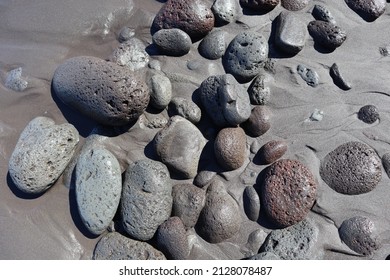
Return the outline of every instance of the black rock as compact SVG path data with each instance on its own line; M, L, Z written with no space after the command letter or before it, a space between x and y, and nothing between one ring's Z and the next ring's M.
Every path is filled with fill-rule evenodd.
M362 107L361 107L358 113L358 118L364 122L368 124L371 124L375 122L379 119L379 113L377 107L373 105L366 105Z
M386 9L386 0L345 0L345 1L349 7L353 10L365 20L368 22L370 22L374 21L384 13Z
M347 37L345 31L336 25L332 24L332 23L319 20L311 21L308 25L309 34L311 35L315 43L327 49L332 51L339 47L343 44Z
M330 72L329 70L330 75L332 78L335 85L344 90L348 90L351 89L351 86L349 82L345 80L341 73L340 72L338 65L335 63L330 67Z

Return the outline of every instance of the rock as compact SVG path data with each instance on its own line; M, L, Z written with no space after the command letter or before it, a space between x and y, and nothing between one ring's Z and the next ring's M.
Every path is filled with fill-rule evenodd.
M332 77L334 84L338 86L340 89L347 90L351 89L351 86L349 82L345 80L343 76L341 74L338 66L335 62L330 68L330 76Z
M320 175L327 185L339 193L351 195L366 193L374 189L376 185L380 182L382 176L381 167L381 162L374 149L364 143L353 141L341 145L325 156L321 163L320 170Z
M372 105L366 105L362 107L361 107L358 113L358 118L364 122L368 124L372 124L376 122L379 118L379 114L378 109L376 106Z
M212 59L212 60L221 58L224 54L227 46L226 39L227 32L222 30L218 30L210 33L203 39L199 45L198 50L200 54L204 57L208 59Z
M152 29L155 30L177 28L182 30L188 34L194 42L195 41L201 39L211 31L214 26L215 21L213 12L212 12L208 3L202 0L168 0L160 10L155 17L152 25Z
M307 220L304 220L290 227L282 229L277 230L273 230L268 236L263 244L261 251L268 253L273 253L281 259L286 260L293 260L312 259L314 254L318 252L314 252L314 246L317 241L319 229Z
M183 117L175 116L170 118L167 125L157 133L154 139L154 142L157 154L166 165L174 171L186 178L194 178L197 173L200 156L207 141L197 127Z
M250 98L251 104L256 105L266 105L270 101L271 95L271 91L269 86L268 86L271 82L271 76L265 72L263 72L254 78L248 89L248 93Z
M135 30L133 28L126 26L120 30L118 37L118 41L121 43L122 43L129 40L135 36Z
M202 82L200 89L200 95L202 104L206 112L215 124L220 127L235 126L245 121L249 118L251 110L249 97L244 87L237 82L232 75L229 74L225 75L211 76Z
M237 1L235 0L215 0L211 8L212 11L214 15L216 23L220 24L221 25L234 22L238 17L239 15L239 10L240 8Z
M79 140L79 136L78 132L73 125L67 123L56 126L52 119L45 117L36 117L25 127L20 136L12 153L8 164L9 174L18 189L25 193L32 194L41 194L51 187L63 172L71 160Z
M390 152L385 153L382 157L382 164L386 173L389 178L390 178Z
M263 145L260 149L258 153L259 158L261 163L264 164L270 164L274 162L283 156L287 150L287 144L286 142L282 140L280 141L276 140L272 140Z
M151 77L150 82L150 104L155 108L161 110L166 108L170 102L172 98L172 86L170 81L169 78L163 75L159 74L155 74Z
M24 78L22 76L22 69L23 68L19 67L8 72L8 73L5 80L5 87L12 90L21 92L22 91L26 89L28 85L28 81Z
M79 157L76 167L76 187L75 189L77 205L81 219L88 230L92 233L96 235L102 234L110 224L116 213L120 200L122 189L121 169L118 161L112 153L105 149L101 148L93 148L83 152Z
M56 69L52 83L54 91L61 101L83 114L93 119L101 124L111 126L119 126L128 124L138 119L148 105L149 99L149 95L147 86L141 78L133 72L112 62L108 62L98 58L82 56L68 59Z
M238 205L234 199L229 195L224 186L220 181L215 181L208 187L205 206L201 212L196 228L199 235L209 243L219 243L234 236L240 230L241 220L240 211Z
M203 170L199 172L194 179L194 185L201 188L205 187L215 178L216 174L216 172L215 171Z
M280 257L279 257L275 254L271 252L261 252L263 253L259 253L247 259L250 260L280 260Z
M311 21L308 25L308 29L309 33L315 42L317 44L328 50L332 51L339 47L343 44L347 37L346 32L342 29L336 25L332 24L332 23L319 20L314 20L316 21Z
M158 31L154 34L152 38L153 42L159 49L163 54L171 56L182 56L189 53L192 43L190 36L182 30L177 28L173 28L171 29L162 29Z
M281 0L281 4L284 9L291 11L296 11L304 9L308 4L309 4L310 0Z
M248 120L242 125L245 130L247 134L253 137L257 137L262 135L264 134L270 129L271 125L270 118L271 120L272 113L269 107L265 105L261 105L259 106L255 106L252 110L251 114Z
M164 254L145 242L135 240L126 237L117 232L113 232L105 235L100 239L96 245L92 258L95 260L166 260Z
M346 4L367 22L370 22L374 21L378 18L385 12L386 8L386 0L345 0Z
M121 66L125 66L131 70L131 71L135 71L143 68L147 66L149 61L149 55L145 50L145 46L142 41L136 38L131 38L118 46L113 52L109 58L109 60Z
M364 255L370 255L380 247L379 241L376 236L376 229L374 224L369 218L360 216L355 216L355 217L345 220L341 225L339 229L339 234L341 239L349 248L358 253Z
M192 101L184 98L178 97L174 97L171 101L171 102L169 106L169 112L173 115L178 115L186 119L195 124L199 122L201 119L201 109Z
M265 13L266 13L272 10L279 4L280 0L240 0L240 2L241 6L258 12Z
M300 162L296 160L282 159L269 166L265 173L261 194L262 198L262 204L267 215L271 221L280 227L287 227L296 224L304 219L313 205L316 198L317 188L317 183L314 176L308 168Z
M178 184L173 187L173 193L172 191L173 201L172 216L176 216L180 218L184 225L186 229L194 227L205 204L205 191L191 184Z
M244 190L243 196L243 200L244 210L248 218L253 221L257 221L259 217L260 211L260 199L255 189L251 186L247 186Z
M329 10L324 6L317 4L316 4L313 9L312 14L315 19L331 23L332 24L337 25L335 19Z
M239 127L234 128L225 128L220 131L217 136L215 140L214 146L214 150L215 154L218 164L228 171L237 169L241 167L244 163L246 158L246 136L244 130Z
M319 85L319 77L317 73L317 72L312 69L308 68L300 63L297 67L297 72L306 83L310 86L315 87Z
M316 108L315 108L313 112L311 113L309 118L304 121L320 121L322 120L324 116L324 112L323 111Z
M153 237L159 225L170 217L172 206L172 184L167 167L162 163L146 159L137 161L137 162L127 168L123 185L121 204L121 217L125 231L133 238L144 241L149 240Z
M248 237L247 243L245 245L245 249L248 250L245 254L248 257L252 256L258 253L259 249L260 249L261 245L265 240L268 234L263 230L259 228L250 233Z
M282 11L279 15L277 20L277 24L275 38L275 43L278 48L284 52L289 54L294 55L298 53L302 50L305 45L307 33L306 27L304 23L300 19L300 18L293 13L288 11Z
M186 230L183 223L179 217L170 217L169 219L159 226L156 236L157 243L157 247L170 259L179 260L185 260L188 256L190 252L189 244L187 236Z
M262 35L256 32L250 31L243 31L236 36L230 43L223 57L223 63L226 73L230 73L241 83L248 82L261 72L268 58L268 43L266 38Z

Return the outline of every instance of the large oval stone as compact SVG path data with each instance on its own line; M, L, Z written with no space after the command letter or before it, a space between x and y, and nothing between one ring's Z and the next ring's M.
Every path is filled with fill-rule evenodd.
M54 91L62 102L85 115L104 125L113 126L125 125L137 120L146 108L149 101L149 92L147 86L142 78L127 68L95 57L81 56L68 59L55 70L52 83Z

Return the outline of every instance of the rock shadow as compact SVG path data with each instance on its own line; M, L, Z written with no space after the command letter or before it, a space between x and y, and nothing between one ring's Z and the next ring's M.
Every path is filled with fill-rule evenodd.
M39 194L32 194L26 193L20 190L13 181L8 171L6 177L7 184L10 189L15 196L22 199L30 200L38 198L42 196L45 192L43 192Z

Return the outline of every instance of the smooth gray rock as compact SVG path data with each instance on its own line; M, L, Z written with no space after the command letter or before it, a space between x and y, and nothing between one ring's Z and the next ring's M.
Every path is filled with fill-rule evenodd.
M364 122L368 124L372 124L381 118L380 117L379 112L377 107L373 105L365 105L359 109L358 114L357 114L359 119Z
M319 85L319 77L316 71L301 64L300 63L297 67L297 72L301 77L309 86L316 87Z
M150 103L154 108L159 109L165 109L168 105L170 102L172 98L172 86L170 81L169 78L163 75L159 74L156 74L151 77L150 82Z
M292 12L286 11L282 11L279 15L277 21L276 33L275 38L275 43L278 48L283 51L290 54L294 55L298 53L302 50L305 45L307 33L306 25L301 21L299 17Z
M182 30L177 28L173 28L171 29L162 29L156 32L152 37L153 43L157 45L157 46L163 54L173 56L182 56L189 53L192 43L190 36Z
M261 253L273 253L281 259L288 260L293 260L312 259L317 252L314 252L314 246L317 241L319 231L317 227L308 220L304 220L299 223L284 229L274 230L270 233L263 244L261 250L260 248Z
M124 236L117 232L113 232L105 235L100 239L96 245L95 249L93 253L93 260L167 260L163 253L153 247L145 242L134 240L130 238Z
M331 23L319 20L314 20L316 21L311 21L308 25L308 30L315 43L328 50L333 52L337 48L341 46L347 38L347 34L343 29L338 26Z
M167 167L162 163L146 159L137 161L137 162L127 168L123 185L121 204L121 215L124 228L130 236L136 239L145 241L151 239L154 235L159 225L170 217L172 206L172 184Z
M131 28L132 27L124 26L120 31L118 36L118 40L121 44L122 43L129 40L135 36L135 29Z
M382 15L386 10L386 0L345 0L345 1L349 7L353 10L365 20L368 22L370 22L374 21Z
M234 22L238 17L239 15L239 10L240 8L237 0L215 0L211 8L212 11L214 15L216 23L221 24L221 25Z
M172 195L173 199L172 216L176 216L181 219L186 229L194 227L198 220L201 211L205 205L205 201L206 195L204 190L197 187L191 184L178 184L173 187Z
M202 104L206 112L213 121L215 125L222 127L231 126L235 126L245 121L249 118L251 110L249 97L244 87L237 82L232 75L229 74L225 75L211 76L202 82L200 89L200 95Z
M208 59L212 59L212 60L221 58L224 54L226 50L227 46L226 38L227 34L227 32L222 30L215 30L217 31L213 31L206 36L200 43L198 49L199 53L204 57Z
M335 25L337 25L335 19L327 7L317 4L316 4L313 9L312 13L313 17L317 20L325 21L331 23Z
M36 117L25 127L20 136L12 153L8 164L9 174L18 189L26 193L33 194L39 194L44 192L53 185L63 172L71 160L79 140L79 136L78 132L73 125L67 123L58 125L51 119L47 117Z
M207 141L197 127L185 118L178 116L174 116L169 120L167 125L155 135L154 143L157 154L164 163L173 171L178 173L185 178L194 178L197 173L200 156Z
M78 159L76 167L76 186L75 190L77 206L82 220L87 229L93 234L98 235L104 232L114 217L118 208L121 196L122 186L121 169L118 161L112 153L105 149L101 148L92 148L82 152Z
M186 230L183 223L179 217L173 216L163 223L159 227L156 234L157 246L169 259L180 260L185 260L188 256L190 252L190 249L188 240Z
M81 56L68 59L56 69L53 78L52 85L55 93L62 102L103 125L114 126L119 126L128 124L136 120L145 110L149 102L149 91L146 84L141 77L126 67L122 67L112 62L108 62L96 57Z
M26 89L28 85L28 81L24 78L22 76L22 69L23 68L19 67L10 71L9 71L6 77L4 85L9 89L16 91L20 91L20 92Z
M268 58L268 43L266 38L259 33L252 31L243 31L236 36L230 43L223 57L223 63L226 72L231 74L241 83L248 82L261 72Z
M345 79L341 73L337 64L335 62L330 68L329 72L331 77L332 77L334 84L338 86L340 88L344 90L348 90L352 87L350 83Z
M254 187L250 186L248 186L244 189L243 196L243 200L244 210L248 218L253 221L257 221L259 217L260 211L260 200L259 196Z
M271 97L271 90L269 85L271 85L271 76L265 72L263 72L254 78L250 85L248 89L248 92L250 99L252 105L265 105L270 101Z
M310 0L281 0L281 4L284 9L291 11L298 11L303 9L309 4Z
M369 218L360 216L356 216L351 218L344 221L341 225L339 229L339 234L342 241L350 248L354 251L360 254L365 255L370 255L380 247L380 242L377 236L376 228L373 222Z
M174 115L178 115L186 119L195 124L199 122L201 119L201 109L192 101L191 100L179 97L173 97L169 106L169 111Z
M149 56L145 49L146 48L143 42L137 38L130 38L130 39L120 44L113 52L110 56L109 60L119 65L120 66L124 66L128 68L132 71L135 71L143 68L147 66L149 61Z
M194 179L194 185L198 186L198 187L202 188L206 186L210 183L212 182L212 181L215 177L217 173L215 171L203 170L199 172Z
M219 243L234 236L239 231L241 224L241 220L240 211L237 203L230 195L223 184L219 181L215 181L208 187L205 206L201 212L196 228L199 235L208 242L213 243Z

